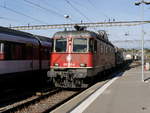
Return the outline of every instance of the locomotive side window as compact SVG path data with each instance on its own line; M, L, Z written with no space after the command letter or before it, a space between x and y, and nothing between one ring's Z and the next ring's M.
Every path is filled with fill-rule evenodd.
M75 38L73 42L73 52L87 52L87 39L85 38Z
M93 39L89 39L89 51L92 52L93 52L93 47L94 43L93 45Z
M103 54L103 44L102 42L100 48L101 46L101 54Z
M97 41L95 39L94 44L94 52L97 52Z
M103 44L103 54L105 54L105 44Z
M107 52L108 48L106 45L105 48L106 49L105 52L107 55L108 51Z
M66 52L67 40L63 38L61 39L56 39L55 42L55 51L58 52Z

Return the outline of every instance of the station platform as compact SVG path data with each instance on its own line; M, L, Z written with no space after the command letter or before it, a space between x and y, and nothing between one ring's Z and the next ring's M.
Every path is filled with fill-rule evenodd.
M131 68L120 74L120 76L114 77L103 86L99 88L87 98L74 107L68 112L72 113L150 113L150 71L145 71L144 74L145 82L142 82L141 77L141 67L133 67L135 68ZM61 112L63 113L62 109Z
M83 113L150 113L150 83L148 82L148 78L150 77L150 73L149 72L145 72L145 79L147 79L147 81L143 82L142 83L141 76L141 67L135 67L137 68L132 68L129 70L128 70L108 87L98 98L85 109Z

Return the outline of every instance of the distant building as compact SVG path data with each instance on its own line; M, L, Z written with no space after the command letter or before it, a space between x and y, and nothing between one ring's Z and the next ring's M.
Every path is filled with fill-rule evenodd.
M131 60L133 58L131 54L127 54L125 57L125 60Z

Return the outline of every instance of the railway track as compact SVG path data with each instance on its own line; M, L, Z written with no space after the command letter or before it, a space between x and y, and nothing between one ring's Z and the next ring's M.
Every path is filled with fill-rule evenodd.
M77 94L81 92L82 91L72 90L68 90L56 89L45 93L37 92L36 96L33 96L17 103L15 103L11 105L5 106L7 107L0 108L0 112L5 113L11 113L9 112L14 113L45 113L52 110L63 103L77 95Z
M16 103L20 101L24 100L33 96L36 95L36 92L47 92L51 90L52 90L52 88L46 87L41 87L36 88L11 88L7 89L7 88L4 90L0 90L0 109L4 108L5 106L12 105L14 103Z
M22 101L15 103L11 105L5 106L7 107L2 107L0 108L0 112L7 113L11 113L9 112L14 113L45 113L49 112L66 102L77 95L82 91L84 90L71 90L55 89L56 90L49 89L49 90L42 92L37 92L36 95L33 96L29 98L25 99ZM108 78L103 78L102 81L106 81L105 82L109 80L109 79L113 77L114 76L110 76L113 74L110 74L110 75L106 77ZM122 70L122 71L128 67L125 68L125 66Z

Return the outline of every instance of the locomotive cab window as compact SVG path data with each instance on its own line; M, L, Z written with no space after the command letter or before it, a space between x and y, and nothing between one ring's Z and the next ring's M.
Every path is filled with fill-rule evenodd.
M87 39L85 38L75 38L73 42L73 52L87 52Z
M59 39L53 40L55 41L55 45L54 48L55 46L54 50L57 52L66 52L67 40L64 38Z

